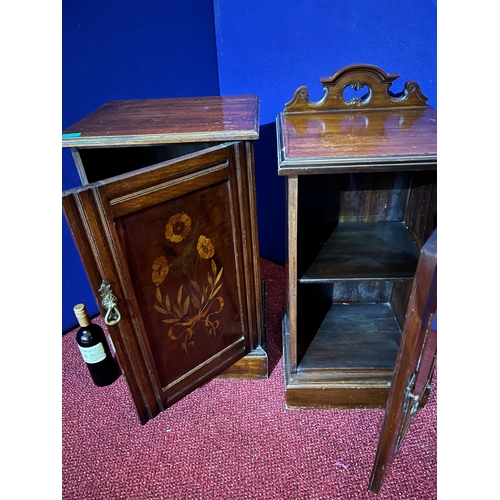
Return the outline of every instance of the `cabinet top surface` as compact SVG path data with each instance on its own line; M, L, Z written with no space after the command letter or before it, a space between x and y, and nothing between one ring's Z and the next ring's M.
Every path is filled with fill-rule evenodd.
M285 171L288 166L313 164L334 166L343 164L388 162L401 163L416 161L433 163L437 159L437 114L435 109L428 107L423 108L388 109L382 110L289 113L280 113L277 124L280 146L280 169Z
M100 147L125 145L212 141L255 140L259 138L259 99L257 95L239 95L237 96L221 96L132 100L115 100L109 101L64 131L62 137L62 147Z

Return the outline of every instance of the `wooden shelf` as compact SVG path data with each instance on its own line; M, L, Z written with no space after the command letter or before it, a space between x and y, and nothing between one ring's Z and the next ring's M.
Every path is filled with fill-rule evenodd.
M390 305L386 303L359 304L333 304L319 328L298 367L298 372L334 370L341 369L393 369L398 350L401 332Z
M300 283L325 283L348 279L361 280L392 280L413 279L419 255L419 251L403 222L369 222L367 223L339 223L315 259L303 275L299 278Z

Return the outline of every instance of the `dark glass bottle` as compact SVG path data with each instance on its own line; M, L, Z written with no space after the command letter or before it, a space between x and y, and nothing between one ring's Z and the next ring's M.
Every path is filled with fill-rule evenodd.
M91 377L95 385L100 387L109 385L115 381L119 375L118 368L109 348L103 329L98 325L91 322L84 304L77 304L74 308L74 312L80 326L75 337L83 359L87 365Z

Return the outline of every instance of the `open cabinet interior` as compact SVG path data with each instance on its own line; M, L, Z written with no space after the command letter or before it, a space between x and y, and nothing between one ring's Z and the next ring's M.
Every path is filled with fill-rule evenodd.
M430 234L434 226L435 206L426 206L426 218L419 216L424 198L432 205L436 194L436 171L401 171L397 172L352 173L298 176L297 233L297 373L317 370L392 369L396 358L410 291L422 243Z
M397 75L390 75L371 65L346 66L330 77L320 79L325 93L319 101L311 103L307 87L299 87L277 118L278 174L287 176L288 244L287 269L287 299L283 320L283 336L286 401L288 408L380 408L385 406L390 390L392 375L408 313L407 309L421 249L436 227L437 163L436 140L436 111L429 107L417 83L407 81L402 92L389 90Z
M214 142L166 144L143 146L127 146L107 148L100 147L72 149L72 153L76 164L81 166L79 173L83 184L90 183L103 180L169 161L184 156L215 146L220 143Z

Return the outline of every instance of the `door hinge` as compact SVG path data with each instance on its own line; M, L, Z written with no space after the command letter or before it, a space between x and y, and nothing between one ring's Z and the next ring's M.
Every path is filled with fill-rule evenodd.
M403 403L403 413L406 413L409 405L411 405L409 413L410 417L414 415L418 409L420 400L420 396L413 394L413 390L415 385L416 374L414 372L410 377L409 381L406 388Z
M406 434L413 416L418 411L420 400L420 396L413 393L416 379L416 373L412 373L410 377L405 392L402 409L403 419L400 431L395 444L394 455L398 452Z

